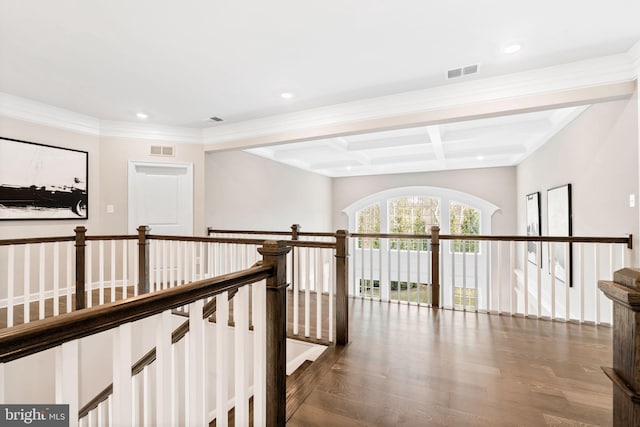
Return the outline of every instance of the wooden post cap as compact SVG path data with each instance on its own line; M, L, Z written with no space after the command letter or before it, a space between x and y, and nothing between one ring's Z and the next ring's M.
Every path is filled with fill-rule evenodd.
M640 291L640 269L634 268L624 268L614 272L613 281L618 284L629 288L636 291Z
M629 308L635 312L640 312L640 269L624 268L614 272L614 281L602 280L598 281L598 288L609 298L615 302Z

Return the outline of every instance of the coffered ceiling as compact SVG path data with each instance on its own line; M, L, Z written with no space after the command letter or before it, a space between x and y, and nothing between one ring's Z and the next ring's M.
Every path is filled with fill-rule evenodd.
M517 164L542 145L585 110L587 106L567 108L445 124L339 137L250 149L246 151L272 160L331 177L412 172L485 167L512 166Z

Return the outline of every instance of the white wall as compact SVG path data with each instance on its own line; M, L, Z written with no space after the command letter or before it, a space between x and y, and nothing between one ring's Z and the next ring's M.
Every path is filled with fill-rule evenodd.
M634 194L638 198L638 136L637 123L638 117L637 100L633 99L610 102L593 105L517 167L518 234L526 234L525 195L537 191L541 193L542 232L547 235L547 190L568 183L572 183L572 194L573 234L577 236L624 236L630 233L634 234L634 246L637 246L639 207L629 208L629 195Z
M498 211L492 216L492 234L513 234L516 229L516 172L515 167L504 167L500 168L475 169L419 173L380 175L374 176L337 178L333 179L333 229L348 229L348 219L342 210L357 201L367 196L381 191L399 187L414 186L425 186L440 187L463 192L483 199L499 207Z
M227 229L272 230L288 231L293 223L301 224L303 231L332 231L331 222L331 182L329 178L277 163L245 152L208 152L205 159L206 219L207 226Z

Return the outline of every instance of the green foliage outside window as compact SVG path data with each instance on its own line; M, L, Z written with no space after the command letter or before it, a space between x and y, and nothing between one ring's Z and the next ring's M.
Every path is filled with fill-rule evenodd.
M431 227L439 225L440 208L438 199L420 196L407 197L389 200L388 204L389 218L389 228L391 233L414 234L430 234ZM430 249L430 240L426 239L392 239L390 249L413 250L417 250L426 251Z
M459 203L452 203L450 207L450 234L475 235L480 234L480 214L479 210L470 207ZM457 253L461 252L470 253L479 252L480 248L479 241L464 240L455 240L452 244L452 251Z

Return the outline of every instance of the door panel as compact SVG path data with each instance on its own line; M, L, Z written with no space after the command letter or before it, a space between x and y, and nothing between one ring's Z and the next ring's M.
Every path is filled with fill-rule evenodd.
M148 225L151 229L151 233L169 235L193 235L193 187L192 164L154 164L131 161L129 169L129 233L133 232L140 225Z

